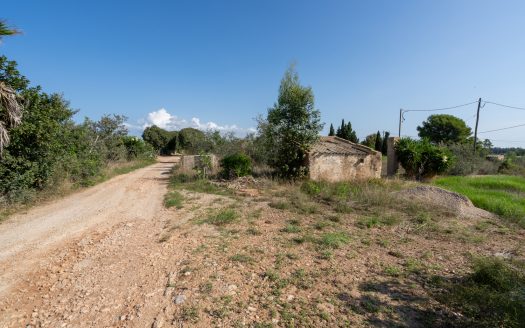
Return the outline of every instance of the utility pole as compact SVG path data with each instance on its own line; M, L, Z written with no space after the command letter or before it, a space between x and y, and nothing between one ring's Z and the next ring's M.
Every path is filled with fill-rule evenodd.
M477 112L475 128L474 140L474 144L473 147L474 153L476 152L477 134L478 128L479 116L481 105L481 98L479 98L478 103Z
M400 109L399 120L399 124L398 137L401 137L401 133L402 117L403 109Z

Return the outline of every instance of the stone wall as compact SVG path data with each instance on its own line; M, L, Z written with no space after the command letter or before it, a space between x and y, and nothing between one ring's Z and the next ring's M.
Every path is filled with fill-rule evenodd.
M200 165L201 161L201 155L182 155L180 159L180 166L179 170L186 173L190 174L195 173L195 169ZM219 169L219 165L217 157L214 155L206 155L210 157L212 166L210 174L214 174L218 173Z
M389 137L387 141L387 176L391 177L396 175L399 169L399 163L395 149L395 144L399 141L399 137Z
M334 182L343 181L364 180L372 178L381 178L382 157L380 152L375 152L367 155L320 154L309 158L309 175L311 180Z

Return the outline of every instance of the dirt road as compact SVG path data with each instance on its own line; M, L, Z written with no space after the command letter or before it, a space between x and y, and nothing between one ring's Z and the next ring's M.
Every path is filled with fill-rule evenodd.
M15 216L0 226L0 327L39 327L115 326L126 318L141 317L150 322L155 321L155 313L145 313L142 309L146 300L164 291L166 271L157 265L153 270L145 270L153 261L157 263L163 259L163 246L157 242L167 215L162 202L173 159L162 159L156 164L115 178L91 188L46 205L35 208Z

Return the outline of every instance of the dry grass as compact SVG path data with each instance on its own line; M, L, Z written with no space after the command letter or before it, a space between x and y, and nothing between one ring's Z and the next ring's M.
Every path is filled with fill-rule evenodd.
M251 327L390 326L463 326L475 315L442 294L453 289L455 281L468 280L474 269L471 265L473 255L491 257L502 249L510 249L514 259L523 259L524 233L506 221L489 222L485 219L461 221L447 210L396 198L395 191L412 186L401 181L372 181L353 184L321 184L309 182L302 184L277 184L273 182L262 182L258 197L233 197L228 190L212 191L199 199L186 200L189 206L200 204L199 215L219 233L213 235L207 230L195 230L190 223L174 231L168 242L184 245L190 241L198 240L205 251L187 250L195 269L185 287L198 290L205 280L214 287L196 296L188 305L201 308L196 326L236 326L243 322ZM187 317L181 312L176 312L173 319ZM220 201L201 201L216 196ZM176 188L182 191L187 184L181 183ZM495 313L500 310L496 306L487 310ZM462 313L462 317L455 316L454 311Z

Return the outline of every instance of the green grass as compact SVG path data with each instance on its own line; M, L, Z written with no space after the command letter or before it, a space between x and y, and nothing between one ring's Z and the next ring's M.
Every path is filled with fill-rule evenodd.
M169 185L171 189L183 189L195 192L213 194L227 196L233 195L231 191L225 188L222 188L212 183L208 180L203 179L199 179L196 177L185 174L179 173L174 173L170 179Z
M207 223L212 224L218 226L223 226L234 222L238 219L239 215L235 210L231 209L222 209L216 213L211 215L206 219L201 222L203 223Z
M253 263L254 261L255 260L251 257L247 255L243 254L236 254L232 256L229 259L235 262L246 263Z
M324 248L327 248L336 249L350 242L350 237L344 232L333 232L329 233L323 233L318 241L318 244Z
M297 233L301 231L301 228L299 226L291 224L287 224L283 229L281 229L282 232L291 233Z
M179 209L183 207L182 203L184 199L184 196L177 191L171 191L165 195L164 202L165 207L169 208L171 207L175 207Z
M397 224L400 220L397 218L393 216L379 216L375 215L377 216L368 216L362 217L357 220L357 226L361 227L362 228L367 228L369 229L375 227L387 226L391 226Z
M463 314L466 326L485 327L522 327L525 320L525 293L525 263L487 257L489 258L479 258L474 261L473 272L462 279L449 281L443 278L436 277L430 282L437 286L439 301Z
M525 178L514 176L502 176L462 177L446 177L438 178L435 182L436 185L449 190L457 192L469 198L475 206L499 215L505 218L518 223L525 228Z

